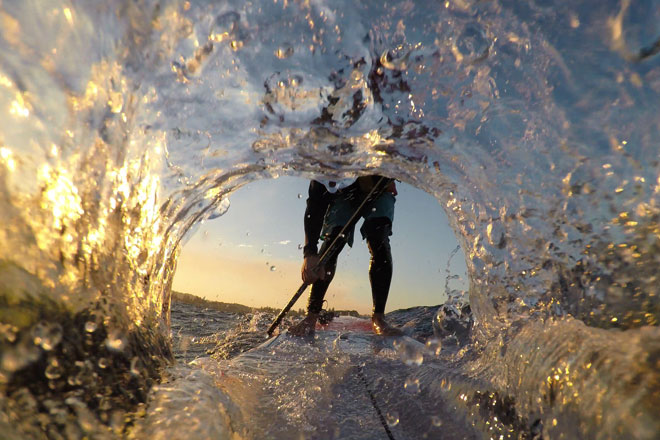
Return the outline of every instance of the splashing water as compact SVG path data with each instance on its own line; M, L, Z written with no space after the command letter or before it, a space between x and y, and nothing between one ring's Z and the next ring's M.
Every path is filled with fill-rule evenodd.
M475 319L473 335L454 376L441 375L425 362L416 374L425 389L436 389L454 399L468 415L479 401L514 409L549 436L655 438L660 430L656 414L660 396L660 301L657 288L660 257L660 105L659 10L653 1L498 1L396 2L198 1L39 2L31 1L0 3L0 372L0 424L10 439L50 432L96 436L123 435L126 412L143 402L160 366L168 360L169 292L182 240L201 221L225 212L231 192L254 179L330 174L338 178L375 173L397 178L431 193L443 205L468 260L469 300ZM521 422L498 422L502 432ZM42 427L35 414L51 414Z

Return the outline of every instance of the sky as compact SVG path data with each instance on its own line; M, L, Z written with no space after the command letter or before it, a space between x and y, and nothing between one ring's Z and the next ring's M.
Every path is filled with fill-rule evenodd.
M173 284L173 290L194 294L211 300L242 304L254 307L270 306L280 309L284 307L302 283L300 272L304 239L303 221L309 181L301 178L282 177L250 183L232 193L228 212L215 219L205 221L190 235L180 254ZM386 311L416 306L442 304L446 298L445 285L448 275L458 275L460 279L451 279L449 286L453 289L467 289L465 254L460 250L452 257L448 268L449 256L459 245L448 223L446 215L435 198L409 185L397 182L398 190L391 241L394 270ZM336 275L326 295L327 307L354 310L364 314L371 313L372 303L368 277L369 253L366 244L359 233L360 221L356 228L356 239L353 248L345 247L339 257ZM307 305L308 290L293 307L297 310Z

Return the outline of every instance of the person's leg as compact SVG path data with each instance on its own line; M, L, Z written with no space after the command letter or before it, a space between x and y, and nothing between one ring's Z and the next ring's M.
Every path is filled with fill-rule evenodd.
M369 277L371 285L374 313L384 313L391 282L393 268L391 250L389 238L391 227L390 219L384 218L366 219L364 230L371 257L369 272Z
M345 238L340 238L331 254L329 254L324 263L325 277L324 279L316 281L312 286L307 307L308 313L313 313L317 314L321 312L324 297L331 282L334 277L338 256L345 244ZM327 239L325 239L318 254L322 256L334 239L338 234L341 228L336 228Z
M368 217L365 222L362 228L363 235L366 239L371 256L369 275L371 286L373 303L372 324L375 333L385 335L402 335L401 331L387 323L384 318L384 314L392 278L393 266L389 236L391 235L392 227L391 217Z
M297 324L289 328L289 333L296 336L308 336L314 333L315 326L322 308L324 297L335 274L337 259L346 242L345 238L340 238L337 242L333 251L326 258L324 266L325 273L325 279L316 281L312 286L308 302L306 317ZM341 227L335 229L331 235L325 239L319 251L319 256L323 254L338 234Z

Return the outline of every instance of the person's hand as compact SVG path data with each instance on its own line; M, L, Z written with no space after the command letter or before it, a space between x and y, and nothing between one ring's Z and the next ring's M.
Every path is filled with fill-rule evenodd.
M302 272L302 279L304 283L308 284L312 284L318 280L321 279L321 280L325 279L325 271L323 266L318 264L320 259L318 255L308 255L304 260L301 272Z

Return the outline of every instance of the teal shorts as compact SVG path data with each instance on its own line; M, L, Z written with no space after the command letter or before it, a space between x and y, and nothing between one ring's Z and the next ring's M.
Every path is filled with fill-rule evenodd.
M358 203L347 195L338 195L331 203L325 215L321 234L321 238L325 240L329 237L333 230L340 228L347 224L350 219L359 205L359 201ZM365 206L362 217L365 219L365 224L360 229L363 239L365 238L365 228L366 220L380 218L387 218L392 225L394 214L395 196L389 192L385 192L376 199L370 202ZM352 246L354 241L354 226L345 232L349 246Z

